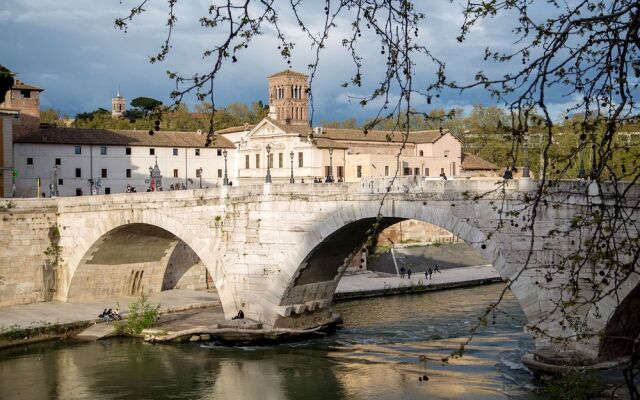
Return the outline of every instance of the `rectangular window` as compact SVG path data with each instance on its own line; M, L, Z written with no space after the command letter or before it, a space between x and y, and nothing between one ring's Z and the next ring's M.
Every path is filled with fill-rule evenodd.
M196 168L195 173L196 178L200 178L201 176L202 169L201 171L201 169L197 169Z
M178 178L179 177L179 173L178 169L173 169L173 176L174 178Z
M80 188L76 188L75 190L76 196L82 196L83 194L82 189Z
M342 166L337 166L337 177L340 178L344 178L344 167Z
M31 96L31 91L27 89L21 89L20 92L21 98L30 98Z
M101 177L103 178L107 178L107 169L103 169L105 168L101 169Z
M129 147L125 148L125 155L131 155L131 149L132 148Z
M104 193L105 194L107 195L110 194L110 187L106 187Z
M195 156L200 156L200 149L195 149Z
M449 152L449 150L445 150L444 153L444 157L446 157L444 158L449 157L450 150Z
M154 148L150 148L149 151L149 155L155 155L155 150Z
M274 154L268 154L268 160L269 168L273 168L274 167L273 162L273 158Z
M455 162L453 162L452 165L452 169L451 176L456 176L456 169Z
M102 155L106 155L107 153L107 147L105 146L101 146L100 149L100 154Z
M441 174L445 174L445 169L443 168L441 168Z
M384 174L385 176L389 176L389 166L385 166L384 170Z
M223 149L217 149L217 156L221 156L223 155L222 150Z
M222 178L223 171L222 169L218 169L217 172L217 174L218 178Z
M325 176L328 177L332 175L331 167L329 166L325 166Z
M58 185L63 185L63 179L61 178L59 179L58 180Z
M250 167L250 157L249 155L245 155L245 169L249 169Z
M178 156L178 150L177 148L173 148L172 151L173 156Z
M358 165L357 168L357 176L358 178L362 177L362 166Z
M27 165L33 165L33 158L27 158Z
M284 157L283 153L279 153L278 156L278 161L279 159L278 166L279 168L283 168L284 164Z
M298 167L303 167L304 165L304 163L303 152L298 152Z
M411 168L407 167L406 166L403 170L403 175L408 176L406 175L411 175Z
M81 178L81 168L75 168L75 177L77 178Z
M425 168L425 174L423 175L428 176L429 176L430 173L429 168Z
M420 175L420 169L418 168L414 168L414 175Z
M127 178L131 178L131 169L126 169L126 176Z
M74 154L78 155L81 154L81 148L82 150L81 146L74 146Z
M256 163L255 167L257 168L260 168L260 156L261 155L257 154L255 156L255 165Z
M56 158L55 161L55 165L61 165L61 160L60 158Z

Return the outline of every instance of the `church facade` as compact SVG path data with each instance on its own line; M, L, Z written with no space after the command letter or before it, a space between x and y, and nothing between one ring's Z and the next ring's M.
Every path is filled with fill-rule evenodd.
M495 176L496 166L486 162L479 166L478 158L463 154L461 142L448 130L411 131L408 135L399 131L364 131L360 129L311 128L308 118L307 75L288 70L268 76L269 115L257 124L229 128L216 132L236 144L237 152L234 172L240 184L253 184L270 180L274 182L312 182L320 180L324 182L339 181L353 182L365 177L401 176L412 175L424 178L440 179L443 175L447 177L487 175Z

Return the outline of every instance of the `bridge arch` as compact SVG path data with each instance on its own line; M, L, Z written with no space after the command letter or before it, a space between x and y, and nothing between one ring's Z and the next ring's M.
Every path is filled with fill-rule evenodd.
M92 224L91 228L78 232L73 236L65 236L66 230L62 229L61 242L63 250L63 259L67 259L65 283L59 300L67 300L134 295L144 292L156 292L167 286L169 280L165 276L169 262L177 245L189 249L192 258L199 258L211 277L225 307L223 296L224 272L219 261L220 251L220 242L204 235L199 235L197 231L175 219L149 212L142 213L121 213L103 219L97 224Z
M306 304L306 310L328 308L346 265L346 258L350 258L352 251L359 248L359 242L365 235L357 236L358 232L362 233L373 223L379 214L383 216L381 222L382 228L404 220L417 220L429 223L445 229L461 238L492 264L503 279L511 279L515 270L502 255L500 245L492 239L479 227L473 225L472 218L457 216L449 205L429 205L422 201L386 201L381 208L379 200L353 202L333 212L316 224L306 235L301 245L282 270L282 279L274 284L284 286L279 302L281 316L287 316L290 311L286 309L291 306L301 309L300 304ZM312 262L313 254L328 253L329 255L325 261L338 263L335 271L322 271L324 262ZM525 288L519 288L517 280L511 289L520 303L527 294Z

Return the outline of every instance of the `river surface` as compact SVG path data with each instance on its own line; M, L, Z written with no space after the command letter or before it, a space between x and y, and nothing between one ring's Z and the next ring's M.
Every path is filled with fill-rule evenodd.
M196 344L149 345L136 339L121 338L92 342L52 342L0 351L0 399L265 399L532 399L532 376L520 363L520 356L533 347L532 339L522 331L523 313L513 297L508 295L495 319L482 329L462 357L447 364L428 360L426 367L418 360L421 355L437 359L454 351L466 337L470 328L487 304L496 299L503 286L499 284L480 287L421 294L358 300L338 303L333 306L344 317L344 326L334 334L298 342L273 346L238 348ZM430 380L419 381L425 373Z

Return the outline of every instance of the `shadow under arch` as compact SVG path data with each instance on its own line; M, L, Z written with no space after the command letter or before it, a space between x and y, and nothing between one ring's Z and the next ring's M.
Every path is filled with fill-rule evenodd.
M106 298L117 296L134 296L143 293L155 293L167 288L167 273L170 261L179 243L190 250L192 258L199 258L207 270L209 269L204 258L182 238L164 228L149 223L128 223L109 230L92 243L90 247L86 250L73 270L68 290L67 301Z
M388 202L380 209L380 201L360 201L341 208L327 216L323 221L318 222L312 230L307 233L295 257L291 258L283 272L288 275L287 286L281 296L279 306L284 307L299 304L308 304L315 301L321 303L308 309L327 307L350 260L366 238L369 230L380 212L382 216L380 223L380 230L404 220L417 220L432 224L445 229L460 238L472 247L485 259L491 263L503 279L511 279L513 270L506 262L497 243L488 237L484 232L445 208L425 206L422 201L400 201ZM522 306L523 294L513 290L515 296ZM325 256L315 259L314 257L322 254Z
M629 292L615 309L608 321L604 331L603 336L598 349L598 358L603 361L631 355L633 351L634 344L640 335L640 285L638 285Z

